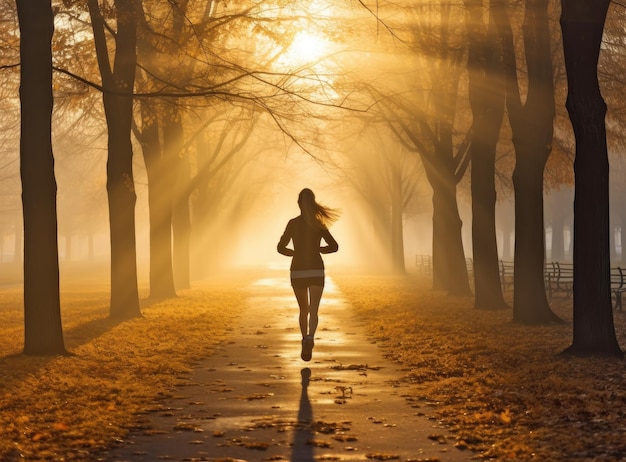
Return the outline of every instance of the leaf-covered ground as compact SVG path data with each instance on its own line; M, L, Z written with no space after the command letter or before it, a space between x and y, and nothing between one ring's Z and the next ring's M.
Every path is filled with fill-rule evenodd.
M555 326L528 327L512 323L512 310L482 311L473 309L473 298L453 297L430 290L430 281L423 276L413 275L405 277L339 275L334 277L346 297L368 324L374 337L390 359L403 366L404 380L412 384L406 399L417 410L450 426L457 436L457 444L475 449L485 459L572 461L602 461L623 460L626 449L626 361L617 359L568 357L560 354L572 341L571 300L553 300L552 309L567 323ZM621 347L626 347L626 313L614 312L616 330Z
M221 278L211 283L180 292L178 298L160 302L141 301L143 317L117 324L108 319L109 294L106 287L73 287L62 292L62 316L66 349L73 355L65 357L32 357L22 355L23 341L22 289L4 289L0 291L0 459L4 462L23 460L85 461L95 459L100 450L120 439L135 425L137 415L154 405L155 400L168 395L179 379L190 371L195 361L211 354L215 345L227 337L230 321L240 312L245 301L245 286L247 281Z
M354 309L368 324L371 334L390 360L403 366L404 380L411 385L405 399L415 412L443 422L454 431L457 445L470 447L485 459L570 461L575 460L620 460L626 451L626 364L625 360L572 358L559 355L571 342L571 300L554 301L553 308L567 323L561 326L524 327L511 323L511 311L474 311L471 298L454 298L430 290L428 279L416 274L405 277L335 274L335 280ZM22 293L17 289L0 289L0 460L10 462L19 460L96 461L102 449L112 445L136 425L138 417L168 395L186 377L196 361L211 354L216 344L229 338L232 321L245 306L246 288L255 275L247 273L221 278L180 293L176 299L159 302L142 301L144 317L116 324L108 319L109 290L104 284L64 286L62 293L62 313L66 346L73 357L29 357L20 354L23 344ZM626 313L616 312L615 319L619 343L626 348Z

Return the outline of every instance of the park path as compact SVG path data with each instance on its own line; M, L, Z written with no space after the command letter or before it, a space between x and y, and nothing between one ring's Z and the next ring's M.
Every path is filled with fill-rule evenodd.
M398 379L401 375L396 365L386 360L378 347L367 336L363 327L329 277L320 309L320 320L312 362L300 360L300 337L296 302L288 282L288 271L268 268L266 278L256 281L250 289L249 302L245 312L238 316L230 339L222 344L215 354L199 363L188 381L181 382L173 397L161 402L146 416L139 429L132 432L123 445L104 454L102 460L111 461L205 460L244 461L286 460L308 462L320 460L356 461L365 460L426 460L448 462L469 460L474 454L454 448L454 439L434 420L427 418L428 410L411 406L403 396L408 388Z

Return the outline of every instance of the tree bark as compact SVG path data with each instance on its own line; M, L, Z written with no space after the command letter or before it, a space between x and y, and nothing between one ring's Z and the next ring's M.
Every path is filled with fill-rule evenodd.
M609 171L605 125L606 105L600 91L597 75L597 67L603 32L609 1L562 0L561 25L568 85L566 105L574 131L576 148L574 168L575 182L574 217L574 314L573 343L565 352L571 354L582 355L623 356L615 335L610 289L610 259L608 230L609 224Z
M24 353L35 355L65 354L60 308L56 185L51 137L51 128L53 104L52 81L52 56L51 45L54 28L54 17L50 0L16 0L20 32L21 79L20 86L21 114L20 159L24 232L24 322L25 330Z
M136 1L116 0L117 24L115 55L112 68L109 58L104 30L105 26L97 0L87 0L93 27L96 50L104 90L103 100L108 130L107 190L108 194L111 252L111 292L110 317L117 319L125 319L141 315L139 304L137 277L135 222L134 214L136 199L132 163L133 152L131 140L131 132L136 61L136 46L137 36L136 15L138 10Z
M139 135L148 179L148 197L150 232L149 252L150 256L150 297L154 299L162 299L176 297L174 282L172 260L172 211L171 188L171 163L162 154L161 144L159 138L159 117L155 114L146 114L145 103L142 102L143 122L141 134Z
M545 258L545 237L543 217L543 174L544 164L534 162L528 157L533 155L529 151L535 147L520 145L515 150L519 159L516 165L513 178L516 209L515 218L515 242L514 251L515 255L514 276L514 321L526 324L542 324L559 322L559 318L551 310L548 303L545 288L544 272ZM529 132L526 136L533 136Z
M403 204L403 197L402 176L400 166L396 165L397 162L392 161L390 166L391 174L391 247L392 267L394 272L400 274L406 274L404 251L403 232L403 213L404 209Z
M515 204L514 292L513 321L526 324L540 324L560 322L559 318L553 313L547 300L544 281L545 237L543 195L543 172L551 149L553 133L553 121L555 112L553 75L548 16L548 0L526 0L524 24L524 45L528 74L528 87L526 101L522 104L517 75L517 67L510 23L507 14L498 15L498 25L502 39L505 68L507 106L513 137L516 161L513 177Z
M172 223L173 237L173 262L174 280L176 289L190 289L190 250L191 220L188 190L191 179L191 175L188 155L183 152L183 128L180 114L173 105L171 111L166 118L164 125L164 156L168 159L172 167L171 174L173 197Z
M462 296L471 295L470 287L461 234L462 224L456 199L456 179L450 170L440 166L428 175L433 189L433 289L446 289L449 295L457 295Z
M495 219L496 192L495 187L495 163L496 149L504 113L505 99L504 78L501 49L497 37L497 33L492 17L495 5L489 4L489 23L485 25L482 19L483 0L466 0L466 7L469 13L468 22L469 53L468 60L469 86L469 98L473 117L470 153L471 158L472 236L474 272L475 302L474 307L478 309L499 309L508 307L503 297L499 271Z

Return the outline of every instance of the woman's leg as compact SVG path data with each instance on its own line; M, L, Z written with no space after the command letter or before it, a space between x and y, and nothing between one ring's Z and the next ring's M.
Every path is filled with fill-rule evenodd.
M310 300L309 303L309 325L308 336L314 337L318 324L319 319L318 316L318 311L324 287L322 286L310 286L309 289Z
M307 335L309 307L309 295L307 287L292 287L297 300L299 307L300 312L299 317L299 323L303 340Z

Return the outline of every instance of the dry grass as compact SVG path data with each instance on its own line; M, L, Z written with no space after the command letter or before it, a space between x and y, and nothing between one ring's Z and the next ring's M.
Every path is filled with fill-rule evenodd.
M474 311L472 298L455 298L430 290L430 281L416 275L405 277L336 275L335 279L347 298L367 321L374 336L388 358L404 366L404 380L411 384L407 400L418 412L446 423L456 435L458 445L465 445L477 451L485 458L521 460L621 460L626 451L626 362L622 360L595 358L588 359L565 357L558 354L571 344L571 301L556 301L552 307L567 323L561 326L531 327L512 324L510 311ZM626 345L626 312L614 314L620 345Z
M27 460L83 461L95 457L100 450L120 439L135 425L136 416L169 394L176 382L192 368L194 362L211 354L215 345L226 337L232 319L241 311L245 301L245 282L239 274L237 281L222 278L180 293L178 298L157 303L144 302L142 308L144 317L117 324L108 319L109 295L106 286L66 287L62 293L62 315L66 348L74 355L66 357L31 357L20 354L23 344L22 293L17 289L4 289L0 294L0 461Z

